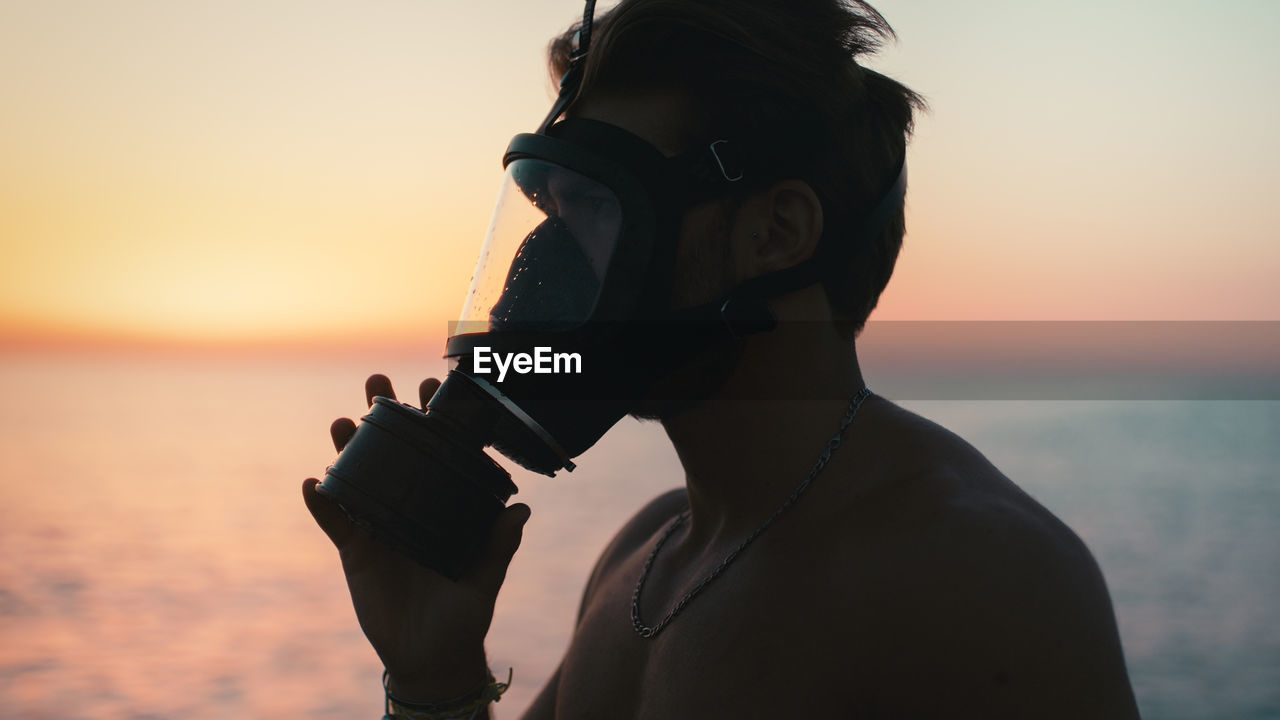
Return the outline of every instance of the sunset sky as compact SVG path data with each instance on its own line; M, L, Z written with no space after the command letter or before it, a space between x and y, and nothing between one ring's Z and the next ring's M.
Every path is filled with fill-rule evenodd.
M0 3L0 339L71 336L208 342L439 337L460 308L502 175L500 155L511 135L534 129L552 98L543 58L546 40L582 13L576 0L505 0L501 2L228 0L218 2L10 0ZM1280 319L1280 43L1280 4L1266 0L1214 3L883 0L877 4L900 38L869 64L925 94L931 105L910 148L909 239L877 319Z

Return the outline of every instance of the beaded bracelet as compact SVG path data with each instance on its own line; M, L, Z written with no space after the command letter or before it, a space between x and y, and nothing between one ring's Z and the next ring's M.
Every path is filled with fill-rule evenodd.
M404 700L395 696L389 688L389 673L385 669L383 675L383 684L385 695L384 715L383 720L474 720L490 702L497 702L510 686L513 670L509 669L507 682L497 682L490 670L486 683L478 689L452 699L429 703Z

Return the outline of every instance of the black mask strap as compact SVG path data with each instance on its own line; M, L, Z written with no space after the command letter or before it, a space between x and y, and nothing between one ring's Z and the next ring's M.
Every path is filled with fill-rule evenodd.
M595 0L586 1L582 23L578 32L578 46L570 55L568 69L561 79L559 95L551 110L537 130L537 134L545 134L547 130L564 112L577 97L585 70L586 57L589 50L594 16Z
M720 301L673 312L670 316L675 322L709 329L722 328L735 337L774 330L778 320L767 303L769 299L810 286L822 280L834 268L844 268L852 248L861 242L869 242L885 231L904 203L907 174L905 159L894 182L847 242L834 242L829 240L821 245L812 257L794 266L746 280Z

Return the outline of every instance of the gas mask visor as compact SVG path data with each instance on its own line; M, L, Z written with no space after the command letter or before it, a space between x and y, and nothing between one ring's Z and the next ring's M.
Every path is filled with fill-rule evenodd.
M445 354L456 363L451 373L462 375L505 411L488 439L490 445L525 467L546 474L574 466L570 459L587 449L627 412L645 383L640 360L628 350L627 328L651 305L653 295L665 295L665 285L648 274L654 262L656 217L652 200L653 174L662 168L662 155L635 136L603 123L568 120L553 127L548 134L522 134L513 139L504 158L505 177L459 321L452 326Z
M512 332L559 333L577 329L593 317L610 264L621 235L621 203L612 189L579 172L540 158L524 157L508 163L497 204L464 307L454 335Z

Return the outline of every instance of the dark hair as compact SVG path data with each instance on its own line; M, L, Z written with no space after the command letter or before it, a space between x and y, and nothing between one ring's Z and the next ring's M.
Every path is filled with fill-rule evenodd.
M867 3L832 0L625 0L596 19L580 97L598 90L681 89L702 102L710 120L706 130L741 141L747 152L784 168L781 173L807 180L824 203L824 243L858 243L836 255L848 258L848 268L831 273L823 282L836 313L860 330L892 273L906 228L902 212L898 212L880 238L856 238L856 228L896 178L912 128L913 110L925 108L922 98L898 82L859 65L856 58L873 52L894 33L883 17ZM549 65L555 80L565 74L579 27L575 25L549 44Z

